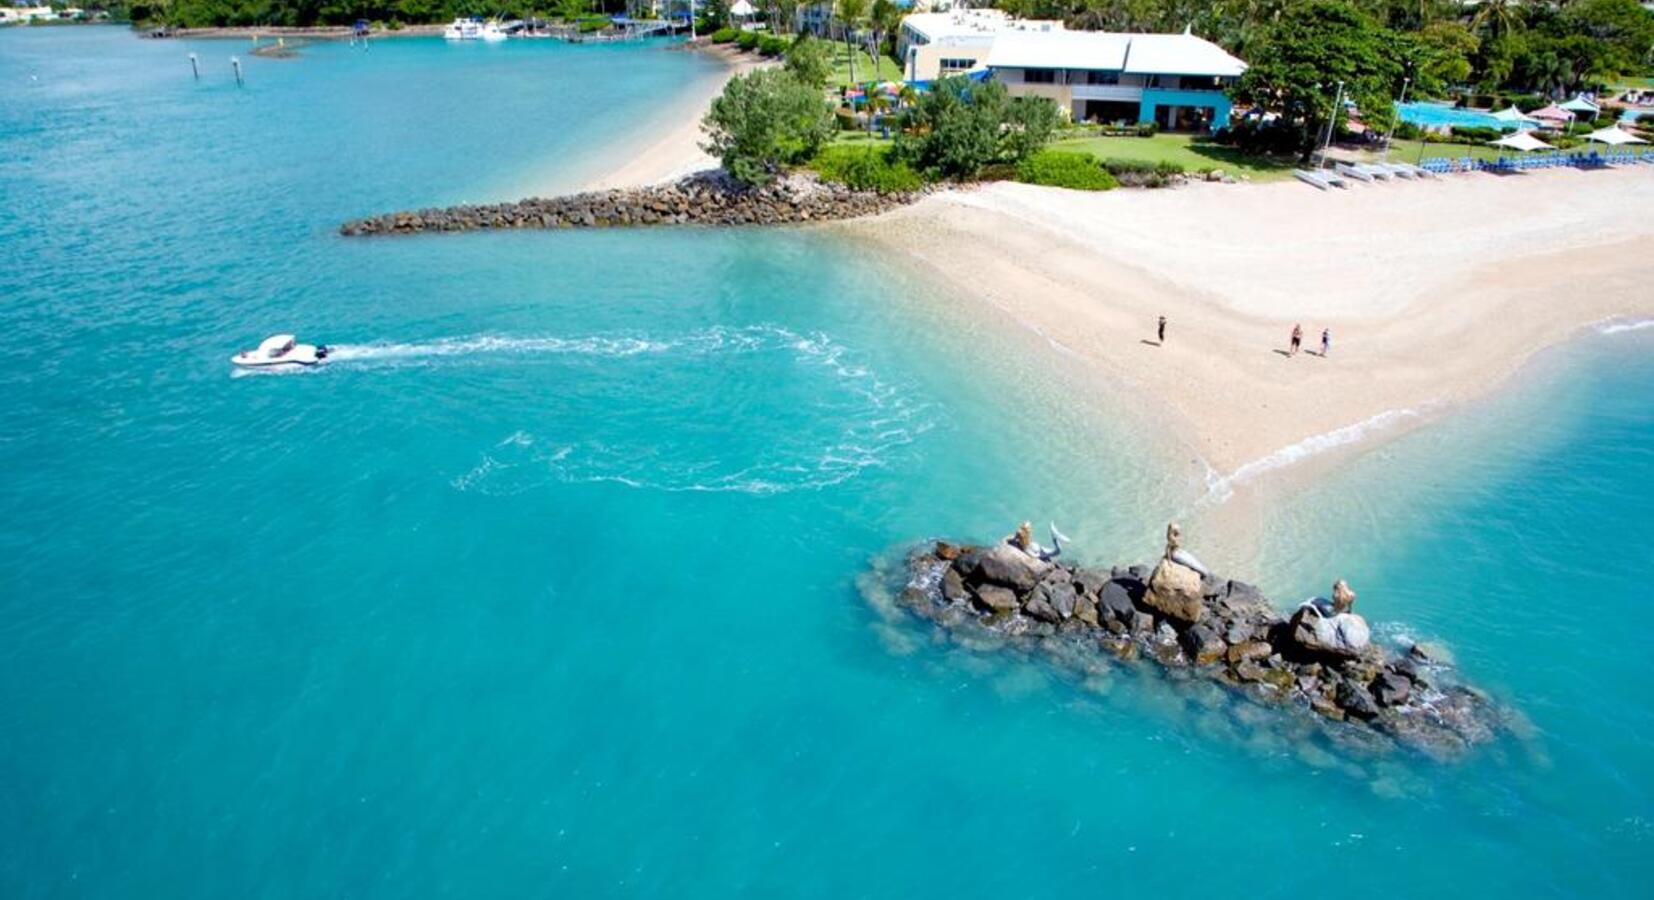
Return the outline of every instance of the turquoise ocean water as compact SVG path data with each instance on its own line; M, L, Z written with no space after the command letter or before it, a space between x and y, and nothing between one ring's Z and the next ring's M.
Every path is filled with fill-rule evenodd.
M649 48L449 47L431 39L310 47L295 61L248 59L245 90L230 81L231 44L138 41L117 28L0 32L0 349L0 468L0 897L855 896L1308 895L1644 896L1654 871L1654 699L1641 620L1654 546L1654 331L1603 334L1549 356L1508 395L1367 457L1281 510L1267 525L1267 584L1283 597L1321 589L1329 567L1351 577L1380 633L1445 640L1469 676L1521 710L1532 726L1466 763L1341 763L1257 710L1127 673L1080 687L1031 662L976 655L879 616L858 581L873 556L932 533L994 537L1018 518L1057 519L1098 560L1147 557L1165 520L1199 499L1186 462L1122 419L1109 426L1039 356L1050 348L965 311L870 246L814 231L515 234L344 241L337 222L370 211L511 195L523 183L573 182L651 124L708 62ZM232 377L227 356L270 332L289 329L342 348L334 365L299 375Z

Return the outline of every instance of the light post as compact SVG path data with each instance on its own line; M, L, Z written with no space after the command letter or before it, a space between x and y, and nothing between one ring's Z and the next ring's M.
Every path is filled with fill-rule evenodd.
M1410 78L1404 78L1403 86L1400 93L1400 97L1396 103L1396 107L1393 111L1392 121L1385 137L1385 145L1381 161L1387 163L1391 148L1395 130L1400 118L1400 112L1399 107L1404 104L1408 88L1410 84Z

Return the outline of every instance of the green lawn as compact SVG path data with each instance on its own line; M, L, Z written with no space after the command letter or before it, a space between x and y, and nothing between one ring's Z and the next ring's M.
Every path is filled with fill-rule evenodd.
M1157 134L1151 137L1091 137L1063 139L1052 145L1058 149L1086 152L1103 159L1132 160L1155 163L1167 161L1182 165L1187 171L1194 172L1203 169L1221 169L1232 175L1244 175L1255 181L1276 180L1289 177L1295 162L1252 156L1197 136L1178 134Z
M1422 159L1443 157L1454 158L1471 157L1490 160L1497 159L1501 149L1484 145L1475 145L1440 143L1433 142L1426 144L1416 140L1393 139L1389 157L1391 161L1417 164ZM1369 155L1375 159L1383 154L1375 152Z
M858 46L855 50L855 75L857 84L876 80L881 81L902 81L902 72L900 65L890 58L881 56L875 72L874 62L864 49ZM834 49L833 59L835 67L831 83L835 87L847 85L851 83L849 62L850 58L843 41L833 41L832 45Z

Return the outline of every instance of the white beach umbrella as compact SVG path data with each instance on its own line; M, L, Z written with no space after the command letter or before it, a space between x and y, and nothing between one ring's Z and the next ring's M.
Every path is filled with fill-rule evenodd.
M1586 136L1587 141L1613 146L1637 143L1648 143L1647 141L1621 129L1616 124L1593 132Z
M737 0L729 7L728 14L739 17L748 17L754 15L756 10L748 0Z
M1491 145L1523 152L1556 149L1552 146L1533 136L1531 132L1525 131L1520 131L1513 134L1491 142Z

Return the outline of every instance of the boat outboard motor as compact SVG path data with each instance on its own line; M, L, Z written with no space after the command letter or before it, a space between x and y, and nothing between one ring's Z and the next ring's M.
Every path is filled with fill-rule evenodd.
M327 345L319 345L316 350L316 356L318 360L325 359L329 355L330 349Z

